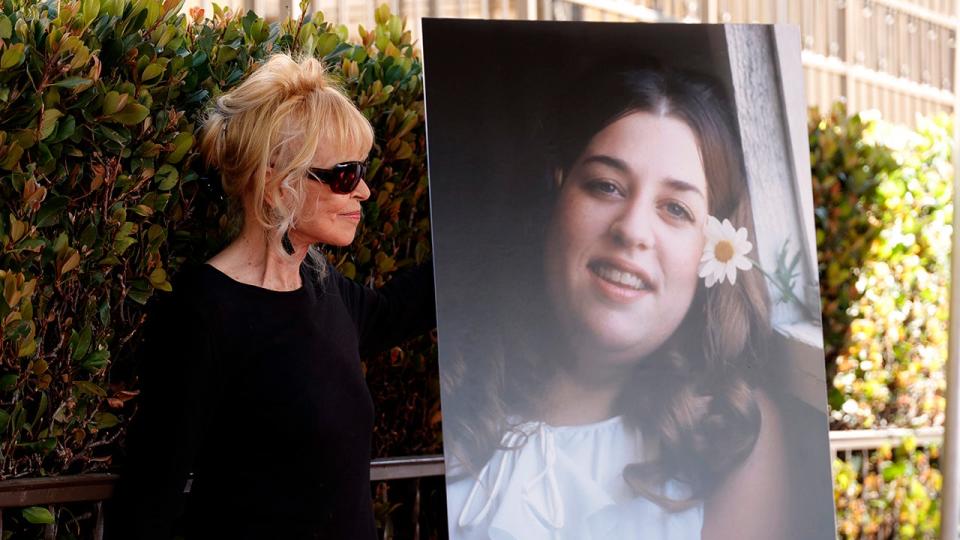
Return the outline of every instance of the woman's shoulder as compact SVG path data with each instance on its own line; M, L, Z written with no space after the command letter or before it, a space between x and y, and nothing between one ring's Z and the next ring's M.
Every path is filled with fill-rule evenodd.
M196 325L208 319L215 310L219 288L215 274L216 270L206 264L191 264L182 268L171 280L171 291L155 291L150 312L150 317L164 324Z
M787 479L786 475L789 465L786 460L785 443L785 427L776 396L761 388L754 389L754 397L761 416L760 429L753 449L740 465L729 474L709 499L705 512L705 521L703 538L707 540L729 538L734 534L743 539L765 538L770 530L783 531L786 508Z

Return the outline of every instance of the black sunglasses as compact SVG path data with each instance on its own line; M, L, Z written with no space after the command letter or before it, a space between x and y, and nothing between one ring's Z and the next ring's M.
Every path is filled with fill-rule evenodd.
M330 188L334 193L345 194L352 193L355 189L361 180L365 178L368 166L368 162L354 161L349 161L336 164L331 169L315 168L310 168L307 170L308 176L315 180L328 184Z

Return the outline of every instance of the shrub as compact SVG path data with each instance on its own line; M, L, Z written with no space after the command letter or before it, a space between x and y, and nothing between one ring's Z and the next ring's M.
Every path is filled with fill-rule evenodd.
M930 539L939 537L940 511L938 495L942 486L942 477L937 467L939 448L918 449L914 438L908 437L900 447L892 448L888 445L866 454L856 454L846 461L834 459L834 494L837 513L838 537L847 540L862 538L875 538Z
M944 369L946 358L949 285L949 262L952 210L951 125L946 117L922 120L916 132L859 116L829 125L828 130L842 131L843 124L856 126L857 147L894 159L894 167L883 167L869 182L871 189L859 196L855 205L848 204L840 197L841 210L832 212L840 222L846 207L857 207L854 223L863 223L867 235L837 235L844 225L830 221L823 225L821 252L821 280L828 347L834 354L831 400L833 424L838 427L861 428L892 426L911 427L942 425L944 409ZM833 268L852 253L860 259L843 282L831 281L832 274L849 272ZM827 181L821 181L818 190L822 193ZM857 193L844 191L844 196L855 197Z
M836 428L907 427L942 425L944 410L944 366L946 361L950 244L952 213L952 128L948 117L921 120L916 131L887 124L867 114L849 116L839 107L826 117L812 114L810 127L825 337L829 372L832 425ZM899 448L886 447L845 461L834 460L834 490L840 538L935 538L940 532L939 492L943 481L937 468L938 448L919 450L910 438Z
M811 169L814 195L815 218L828 380L834 372L835 358L840 351L851 321L848 310L862 295L854 286L856 274L866 261L869 247L880 232L882 224L876 220L874 209L879 176L895 169L896 163L889 149L880 144L870 143L863 139L867 124L858 114L848 115L843 105L839 104L823 117L815 109L811 109L808 125ZM836 391L830 395L832 405L839 409L843 399Z

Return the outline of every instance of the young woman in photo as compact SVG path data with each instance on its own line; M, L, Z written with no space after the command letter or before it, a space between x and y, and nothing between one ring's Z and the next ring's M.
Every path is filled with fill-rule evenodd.
M752 212L731 105L716 82L699 75L648 65L622 69L609 67L582 79L556 113L554 187L542 248L532 279L518 278L518 295L509 294L502 312L479 315L478 328L495 319L495 328L461 340L451 368L444 371L445 407L445 441L454 460L448 469L448 505L452 539L747 539L776 537L783 524L785 502L783 436L776 406L763 389L769 326L769 301L763 276L743 259L755 243Z

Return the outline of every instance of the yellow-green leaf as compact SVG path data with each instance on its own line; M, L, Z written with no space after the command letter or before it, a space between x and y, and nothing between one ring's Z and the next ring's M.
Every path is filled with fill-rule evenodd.
M23 509L21 513L25 520L33 524L50 524L54 523L54 516L48 509L38 506L34 506Z
M0 14L0 39L9 39L12 34L12 24L10 20L6 15Z
M173 139L173 149L168 156L166 161L169 163L178 163L190 149L194 143L194 138L192 133L188 132L181 132Z
M102 107L102 111L104 115L111 115L122 109L126 104L128 98L128 94L120 94L115 91L110 91L105 95Z
M389 6L387 3L383 3L376 9L375 14L375 21L379 26L388 22L391 14Z
M145 67L142 74L141 80L145 82L153 79L157 77L162 74L164 70L163 66L155 63L152 63Z
M40 140L46 139L48 137L53 133L56 128L58 119L63 116L62 112L56 109L47 109L43 115L40 128Z
M111 118L125 125L136 125L143 121L149 113L149 109L138 103L132 102L126 104L123 109L111 115Z
M149 281L155 286L159 284L163 284L167 278L167 274L163 268L157 268L152 271L149 277Z
M14 140L7 148L6 153L0 160L0 168L7 170L11 170L15 167L23 153L23 148Z
M92 80L77 76L72 76L61 80L51 85L52 86L71 89L76 88L80 86L85 85L92 82Z
M68 251L69 255L65 259L59 273L61 275L65 274L79 265L81 259L79 253L71 247Z
M83 0L82 8L83 12L83 18L84 26L89 25L96 17L99 13L100 9L100 0Z
M23 61L25 55L24 53L25 45L22 43L16 43L8 47L0 58L0 69L9 69L18 65Z

